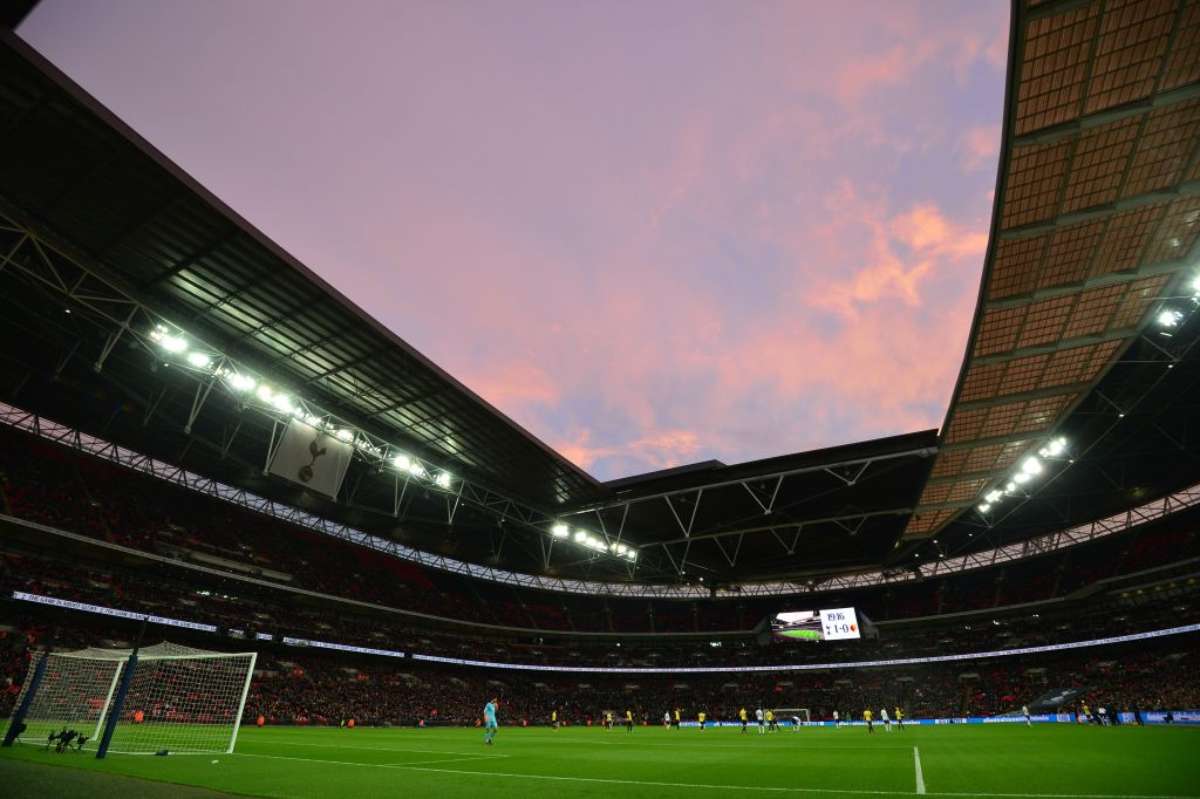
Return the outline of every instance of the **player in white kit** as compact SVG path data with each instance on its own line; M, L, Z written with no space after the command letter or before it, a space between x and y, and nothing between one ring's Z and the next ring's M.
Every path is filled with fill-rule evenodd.
M882 708L880 717L884 724L886 732L891 732L891 721L886 708Z

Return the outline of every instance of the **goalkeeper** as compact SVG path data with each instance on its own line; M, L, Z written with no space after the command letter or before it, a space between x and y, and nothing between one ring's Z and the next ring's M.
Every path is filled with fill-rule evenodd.
M497 717L498 698L493 698L484 706L484 718L485 728L484 743L487 745L492 745L498 728Z

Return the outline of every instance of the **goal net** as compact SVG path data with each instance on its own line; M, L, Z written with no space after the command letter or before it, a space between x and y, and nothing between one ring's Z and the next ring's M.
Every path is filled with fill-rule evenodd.
M774 710L775 718L781 723L789 723L794 724L798 721L801 726L810 723L810 712L808 708L780 708Z
M47 661L43 676L32 697L23 722L27 725L19 741L26 744L57 745L49 737L65 729L76 731L69 748L95 752L111 714L117 719L108 752L150 755L164 750L170 753L209 753L233 751L256 657L256 653L221 653L166 643L141 649L122 703L119 689L129 665L131 650L90 648L66 653L36 654L17 702L18 708L30 691L39 660Z

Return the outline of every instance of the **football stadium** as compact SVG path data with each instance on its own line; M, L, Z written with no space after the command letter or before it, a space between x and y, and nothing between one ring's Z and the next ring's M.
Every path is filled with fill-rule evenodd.
M929 353L952 350L953 389L928 427L788 452L781 434L766 458L673 460L661 469L594 476L571 451L531 432L407 342L403 324L384 324L346 296L336 271L319 274L225 203L30 43L26 27L53 4L21 1L0 9L0 787L3 796L779 796L936 796L1071 799L1200 797L1200 225L1200 3L1195 0L1011 0L994 57L1003 104L990 108L996 161L960 341L924 341ZM454 304L422 296L452 327ZM803 359L817 344L791 341L786 358Z

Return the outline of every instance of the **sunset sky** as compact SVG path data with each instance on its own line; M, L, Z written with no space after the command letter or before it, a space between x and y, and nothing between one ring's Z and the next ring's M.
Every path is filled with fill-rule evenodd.
M982 269L999 148L1009 11L1007 0L924 2L664 2L289 2L43 0L19 31L24 38L215 194L444 369L587 471L603 480L709 458L736 462L940 425L960 366Z

